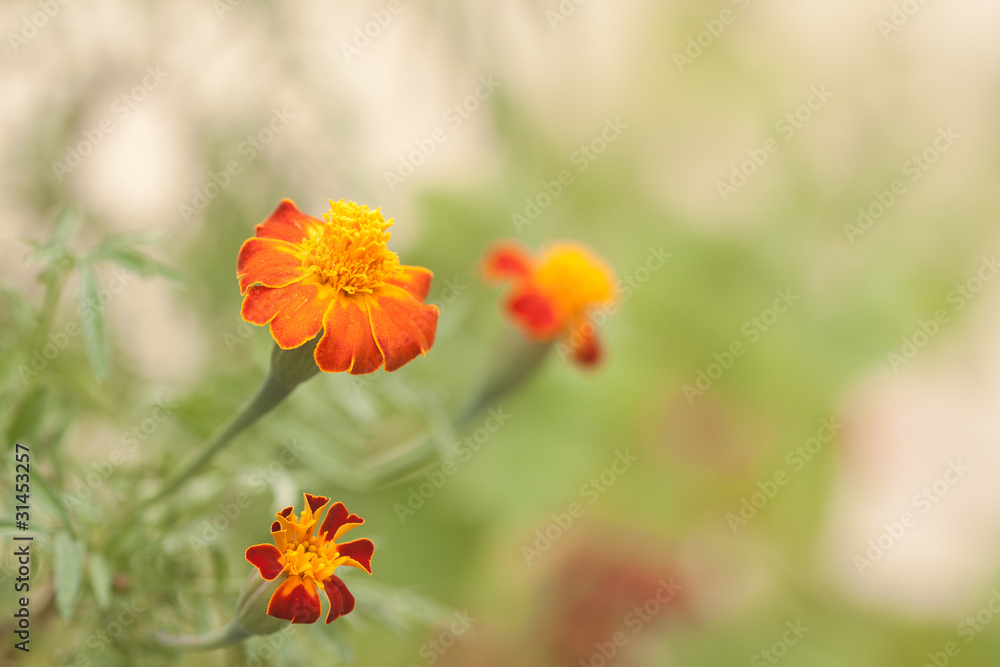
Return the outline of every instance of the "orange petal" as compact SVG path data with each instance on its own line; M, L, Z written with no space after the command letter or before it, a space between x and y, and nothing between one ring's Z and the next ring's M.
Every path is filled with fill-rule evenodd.
M285 241L265 238L250 238L245 241L239 253L237 271L241 294L246 292L248 287L256 283L273 288L284 287L305 277L307 272L302 265L302 261L296 254L298 250L296 246Z
M315 225L323 225L321 221L301 213L290 199L283 199L271 215L262 223L255 226L255 233L256 237L277 239L297 244L307 237L309 228Z
M509 242L501 242L493 245L486 251L482 269L484 279L488 282L494 283L516 278L525 278L531 275L533 268L533 259L529 250L522 245Z
M404 289L420 302L425 302L430 289L433 273L429 270L422 267L410 266L403 265L399 267L399 273L391 279L387 280L387 283Z
M375 340L385 359L385 369L390 372L399 368L413 359L419 354L424 354L433 347L438 317L438 307L422 304L401 288L387 285L376 290L374 294L365 296L371 319L372 330Z
M282 554L274 545L268 544L262 544L253 546L247 549L245 553L246 560L256 567L259 571L262 578L268 581L274 580L284 569L284 564L280 561Z
M326 372L349 372L354 375L374 372L383 364L383 357L373 338L367 305L363 297L338 294L331 300L323 320L325 330L317 346L314 356L319 368Z
M322 330L324 313L333 297L333 291L314 284L296 284L284 288L286 296L283 304L271 321L270 328L272 336L280 348L285 349L295 348L314 338Z
M371 561L374 551L374 545L371 540L365 539L360 539L350 542L337 545L337 551L339 555L351 559L344 564L364 569L368 574L372 574L371 565Z
M320 285L296 283L282 288L272 288L256 285L249 288L244 299L241 314L244 320L253 324L266 325L270 323L272 336L281 349L289 349L298 347L316 336L323 327L323 316L334 294Z
M564 322L555 305L549 297L529 284L526 284L512 294L507 303L508 312L529 336L537 340L549 340L563 328Z
M304 582L300 576L294 575L289 577L275 591L268 604L267 614L274 617L288 620L294 623L313 623L318 619L322 611L319 597L316 586L311 583Z
M355 599L342 580L334 575L330 575L323 583L325 592L330 603L330 608L325 622L328 624L340 617L349 613L355 608Z

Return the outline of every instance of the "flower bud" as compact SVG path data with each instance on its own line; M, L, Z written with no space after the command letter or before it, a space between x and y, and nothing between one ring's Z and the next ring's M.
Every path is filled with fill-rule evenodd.
M291 349L282 349L276 345L273 350L271 360L271 375L286 387L290 389L310 378L320 371L314 358L314 352L320 336L318 336L298 347Z
M289 621L267 615L267 611L271 597L275 591L287 577L283 574L272 581L265 581L256 570L252 570L245 581L237 602L237 606L235 624L249 635L268 635L280 631L289 625Z

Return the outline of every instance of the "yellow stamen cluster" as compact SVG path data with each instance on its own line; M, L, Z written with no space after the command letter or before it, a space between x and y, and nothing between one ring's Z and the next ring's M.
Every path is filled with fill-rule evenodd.
M592 306L607 302L613 295L612 274L603 262L585 249L571 244L566 244L551 247L539 261L536 278L537 285L553 298L566 314L577 314Z
M337 560L339 555L333 542L327 542L316 536L307 536L302 539L295 539L290 542L284 554L286 566L290 575L299 575L321 582L330 576L336 569L338 565Z
M366 206L343 200L336 202L330 200L330 210L323 216L327 223L311 230L300 254L304 268L311 272L314 280L350 295L357 293L372 293L375 288L385 285L386 281L398 272L399 257L385 247L391 235L386 231L393 223L392 219L385 221L379 209L372 211Z

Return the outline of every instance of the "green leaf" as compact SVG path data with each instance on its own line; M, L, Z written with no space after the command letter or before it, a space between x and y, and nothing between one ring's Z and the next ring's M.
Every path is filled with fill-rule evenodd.
M76 532L74 528L65 504L63 502L53 490L44 476L36 470L33 475L32 480L34 487L38 492L38 499L49 506L58 514L64 525L63 527L68 531L70 535L75 536Z
M43 244L34 243L36 249L33 255L33 259L49 264L54 264L63 258L71 255L68 246L69 242L75 233L81 221L82 217L78 211L72 208L66 208L58 215L52 235L48 241Z
M71 207L67 207L61 211L57 218L52 237L49 243L51 245L63 247L67 246L82 219L79 211Z
M79 306L81 314L81 320L87 352L94 372L98 380L103 382L107 377L109 368L108 345L103 313L99 299L100 285L93 267L89 262L81 262L79 266L80 278L80 285Z
M47 391L39 386L29 392L20 402L14 413L7 431L7 442L32 441L37 431L44 413L43 407L47 396Z
M132 245L133 241L127 239L113 238L106 241L97 247L88 255L88 259L107 261L118 265L133 273L142 276L159 275L178 282L182 282L184 278L179 272L159 262Z
M112 579L112 574L109 566L105 558L100 553L93 553L89 555L88 564L88 570L91 587L99 608L103 610L109 606L111 597Z
M85 549L83 545L75 541L68 533L60 532L55 536L53 562L54 571L56 604L61 617L67 620L71 620L79 597L81 586L83 561L85 556Z

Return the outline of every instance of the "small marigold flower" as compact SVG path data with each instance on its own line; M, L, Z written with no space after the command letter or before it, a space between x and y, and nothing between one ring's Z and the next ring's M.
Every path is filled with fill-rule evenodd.
M255 227L255 236L244 243L238 257L238 280L244 299L241 313L244 320L257 325L270 325L271 334L279 347L286 350L302 346L323 331L313 355L321 371L366 374L383 367L392 372L430 349L435 341L438 307L425 304L433 274L425 268L400 264L398 256L386 248L392 219L386 221L379 210L351 202L331 202L324 222L301 213L292 201L285 198L268 219Z
M250 547L246 552L246 559L257 568L264 580L273 581L282 575L286 577L269 599L267 615L297 623L315 623L322 611L318 590L322 588L330 603L326 624L354 610L355 600L344 582L333 573L340 566L358 567L370 574L374 545L369 539L361 539L339 544L335 541L352 529L363 524L364 520L348 512L342 502L333 503L321 525L320 518L331 499L304 493L305 505L300 517L296 518L291 507L287 507L277 514L270 531L276 545L263 544Z
M531 339L539 342L561 340L570 346L575 361L583 365L593 365L601 359L602 351L590 314L596 307L609 307L615 303L614 274L602 260L587 248L570 242L555 243L536 256L523 246L510 242L500 242L487 251L483 267L484 278L490 283L513 282L513 288L505 304L506 310L521 331Z

